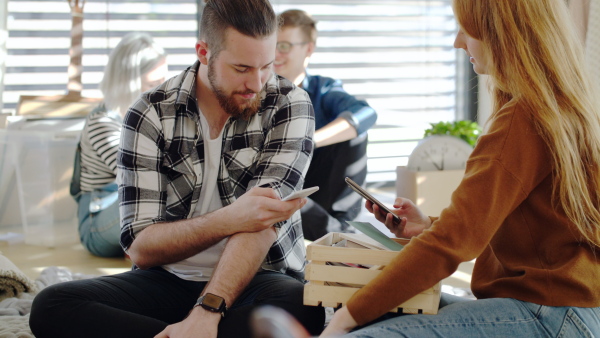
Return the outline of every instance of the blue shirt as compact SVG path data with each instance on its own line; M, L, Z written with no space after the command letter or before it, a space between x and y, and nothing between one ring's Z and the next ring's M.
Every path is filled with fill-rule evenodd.
M320 129L340 116L346 118L351 125L355 127L358 135L365 132L375 124L377 117L377 113L365 101L359 100L345 91L340 80L330 78L316 75L310 75L307 73L302 85L303 89L308 93L313 105L315 117L315 130Z

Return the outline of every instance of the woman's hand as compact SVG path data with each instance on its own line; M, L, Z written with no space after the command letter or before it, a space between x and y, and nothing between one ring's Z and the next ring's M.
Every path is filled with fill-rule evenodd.
M338 337L344 335L357 326L357 323L352 316L345 306L340 309L336 311L330 322L320 336L321 337Z
M395 200L393 213L400 217L401 221L399 222L395 221L393 216L367 200L365 205L368 210L373 213L377 220L385 224L388 229L397 237L408 238L419 235L423 230L428 228L431 226L431 222L430 218L424 215L414 204L411 200L399 197Z

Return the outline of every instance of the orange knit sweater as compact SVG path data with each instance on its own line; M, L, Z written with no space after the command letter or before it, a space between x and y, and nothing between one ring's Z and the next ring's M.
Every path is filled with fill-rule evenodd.
M580 236L561 208L552 207L552 161L548 148L534 127L528 111L514 106L500 111L487 134L481 136L468 162L464 178L452 196L451 203L429 229L413 239L383 271L379 276L355 294L347 304L348 309L359 325L365 324L452 274L461 262L477 258L472 277L472 291L477 298L512 298L549 306L600 307L600 249L596 248L597 258L588 244L579 242Z

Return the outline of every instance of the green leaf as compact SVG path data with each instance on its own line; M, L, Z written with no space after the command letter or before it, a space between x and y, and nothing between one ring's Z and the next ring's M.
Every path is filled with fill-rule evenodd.
M431 128L425 130L424 137L435 135L449 135L461 138L472 146L475 146L477 139L481 133L481 129L477 122L473 122L468 120L460 120L462 121L446 122L442 121L437 123L430 123Z

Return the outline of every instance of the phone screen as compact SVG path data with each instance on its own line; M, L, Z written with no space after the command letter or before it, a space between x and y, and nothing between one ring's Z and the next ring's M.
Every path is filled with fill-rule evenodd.
M393 213L392 213L390 209L388 208L365 190L359 185L347 176L345 179L346 182L350 187L364 198L370 201L374 204L375 204L382 210L383 210L388 213L391 213L396 221L400 222L401 221L399 217Z

